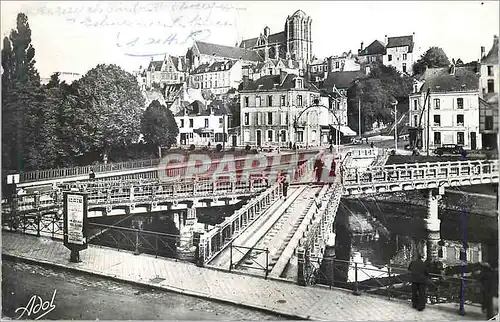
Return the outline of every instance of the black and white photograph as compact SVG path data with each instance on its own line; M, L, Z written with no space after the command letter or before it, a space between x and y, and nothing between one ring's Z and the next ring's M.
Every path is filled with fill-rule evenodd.
M499 287L499 68L500 1L1 1L1 214L1 320L200 320L435 321L498 321Z

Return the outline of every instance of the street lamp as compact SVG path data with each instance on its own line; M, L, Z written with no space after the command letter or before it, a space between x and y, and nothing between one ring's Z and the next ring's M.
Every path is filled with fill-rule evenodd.
M397 109L396 109L398 102L394 97L390 104L394 106L394 136L395 150L395 154L397 151L397 138L398 140L397 133Z

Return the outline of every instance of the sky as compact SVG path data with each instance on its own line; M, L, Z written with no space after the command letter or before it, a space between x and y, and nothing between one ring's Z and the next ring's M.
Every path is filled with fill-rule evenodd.
M243 39L257 37L267 25L273 33L283 31L286 18L300 8L312 18L313 53L318 59L352 50L356 53L363 41L365 47L376 39L383 41L385 36L399 36L415 34L416 45L422 53L431 46L442 47L449 58L460 58L465 62L479 59L481 46L485 46L487 52L492 47L493 36L499 33L500 9L498 1L328 1L280 1L188 2L81 1L52 1L48 2L12 1L1 1L1 33L4 38L16 24L17 12L26 12L32 32L32 43L36 51L36 66L42 77L47 77L55 71L83 74L100 63L116 63L131 72L147 65L153 55L155 60L161 60L165 54L184 55L195 39L223 45L233 46Z

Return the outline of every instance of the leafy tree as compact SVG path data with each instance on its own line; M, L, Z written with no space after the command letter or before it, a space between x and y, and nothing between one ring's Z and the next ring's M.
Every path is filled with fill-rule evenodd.
M449 66L450 62L447 56L443 50L439 47L430 47L417 61L413 66L413 71L414 75L418 75L423 73L428 68L435 68Z
M141 124L141 131L144 136L146 143L158 146L165 146L169 147L176 143L179 130L172 111L163 105L162 106L158 100L153 100L147 108L142 117Z
M17 16L16 29L11 30L10 35L3 40L2 61L3 72L2 77L2 154L3 168L22 170L25 162L29 157L26 153L27 149L35 149L25 145L30 142L26 137L29 122L37 122L34 117L42 116L35 112L44 101L45 93L38 92L40 84L40 78L35 66L35 50L31 43L31 30L29 26L27 16L20 12Z
M379 64L373 66L372 70L369 76L358 80L348 89L348 117L349 123L353 128L358 129L359 125L359 113L358 102L361 102L361 118L361 128L362 132L371 129L371 125L375 122L391 122L393 119L390 108L392 99L402 100L406 98L411 91L413 82L411 78L398 72L395 68Z
M68 98L71 100L78 99L65 114L65 118L70 120L71 137L75 139L71 143L72 148L75 153L100 152L107 153L112 147L124 147L138 140L140 133L140 121L144 108L145 100L142 95L135 77L114 64L108 65L100 64L86 73L83 77L72 84L75 96Z

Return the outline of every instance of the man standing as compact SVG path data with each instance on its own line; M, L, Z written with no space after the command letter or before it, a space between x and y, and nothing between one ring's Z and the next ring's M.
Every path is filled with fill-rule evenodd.
M315 160L314 169L316 176L316 181L319 183L321 180L321 178L323 170L323 164L324 166L322 159L321 161L321 157L319 157Z
M286 175L283 177L282 184L282 189L284 198L288 197L287 196L288 186L289 184L287 180L287 176Z
M495 294L496 290L498 290L497 286L495 282L495 272L488 263L481 263L481 271L479 277L479 279L482 285L482 310L488 320L494 317L493 302L493 298Z
M410 272L410 276L412 284L412 300L413 308L416 308L419 312L425 309L427 299L425 290L427 281L429 275L429 271L427 267L424 262L423 262L419 253L417 253L414 257L413 261L409 264L408 271Z

